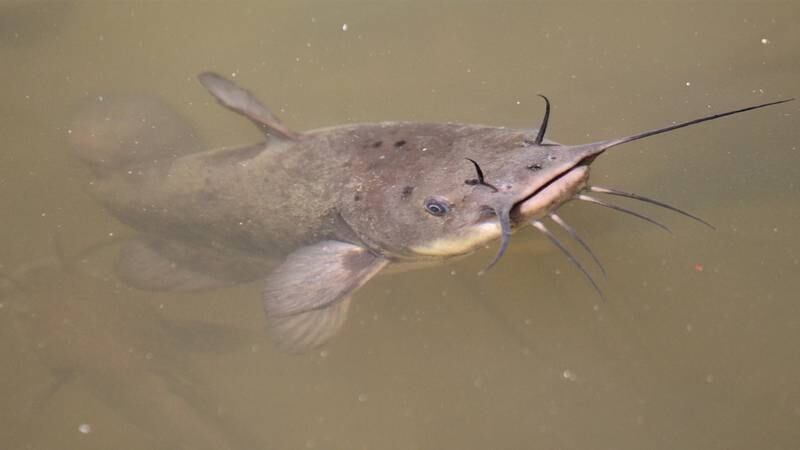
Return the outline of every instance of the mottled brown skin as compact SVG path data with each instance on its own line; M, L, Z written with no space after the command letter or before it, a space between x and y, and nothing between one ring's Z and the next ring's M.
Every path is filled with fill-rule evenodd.
M345 126L305 133L297 141L279 142L251 147L216 150L181 157L145 171L118 172L97 179L92 185L95 195L123 221L145 232L199 244L232 247L245 252L267 255L286 254L301 246L322 240L338 240L369 248L372 252L394 259L414 259L408 248L491 217L482 207L490 206L485 199L494 195L488 188L465 184L465 180L475 178L474 169L463 157L477 158L496 185L505 186L523 183L535 173L525 167L541 159L542 148L525 148L524 140L533 138L530 131L470 125L443 124L384 123ZM449 199L456 207L447 218L435 217L425 211L423 201L433 195ZM511 173L499 178L510 167L517 167L519 174ZM520 159L519 165L508 165L509 159ZM544 159L544 166L553 163Z
M213 73L203 73L199 80L223 106L249 119L265 133L267 143L241 148L222 149L193 153L180 137L194 134L177 119L164 120L165 112L155 103L140 100L122 114L123 122L107 129L93 125L107 123L102 114L89 114L91 126L77 125L73 138L78 155L94 169L93 193L115 216L144 234L129 245L117 267L121 276L135 286L154 289L201 289L246 281L264 273L266 277L264 304L269 324L281 347L294 351L309 349L330 339L344 322L352 293L389 264L440 261L469 253L500 237L501 247L491 267L503 254L513 231L531 222L552 239L539 219L549 216L587 186L590 162L608 148L656 134L780 102L749 107L617 139L567 147L543 139L549 115L549 100L541 129L521 130L479 125L400 122L345 125L299 133L286 128L252 93ZM148 117L170 125L162 140ZM262 262L273 258L283 262L272 272ZM144 120L123 120L130 116Z

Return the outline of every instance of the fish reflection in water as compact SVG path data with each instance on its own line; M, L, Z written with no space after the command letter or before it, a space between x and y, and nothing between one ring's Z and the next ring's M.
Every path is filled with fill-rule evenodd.
M39 422L58 401L58 394L63 388L87 392L143 433L145 440L152 440L157 448L187 448L202 449L257 448L257 440L228 417L218 412L222 404L210 397L201 380L193 378L192 351L219 352L243 347L246 338L241 331L209 323L169 320L161 316L157 308L120 294L119 286L114 282L85 274L58 252L59 256L43 258L14 269L4 268L0 276L0 320L3 345L9 347L15 374L26 379L9 384L4 407L17 412L12 418L11 435L4 438L3 448L35 448L54 436L43 433ZM69 428L77 433L91 432L91 419L78 409ZM31 384L40 386L37 390L23 389Z

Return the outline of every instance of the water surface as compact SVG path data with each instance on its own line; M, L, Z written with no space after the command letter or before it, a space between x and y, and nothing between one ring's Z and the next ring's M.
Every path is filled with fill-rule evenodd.
M15 448L140 448L510 449L514 448L603 449L790 449L800 440L800 241L795 233L800 220L800 126L797 102L754 112L616 148L594 164L593 181L653 196L690 210L718 226L715 232L667 212L647 210L673 228L673 235L590 205L568 205L562 213L590 240L609 272L601 283L609 301L603 304L571 265L531 230L515 235L510 254L487 276L474 275L492 256L493 248L447 267L377 278L356 294L355 310L339 340L306 356L287 356L273 349L265 333L258 284L198 294L147 293L125 287L111 273L112 248L80 256L92 244L133 235L84 192L90 174L70 156L66 144L70 118L79 103L111 93L158 94L196 124L209 147L253 143L261 137L250 124L218 107L195 80L195 74L209 69L231 76L257 93L295 130L351 122L387 120L459 121L534 128L543 113L539 92L554 101L549 136L561 142L576 143L623 135L718 111L800 95L800 11L794 2L284 2L6 2L0 5L0 58L4 63L0 129L4 145L0 157L0 272L19 281L19 286L3 278L0 307L0 440Z

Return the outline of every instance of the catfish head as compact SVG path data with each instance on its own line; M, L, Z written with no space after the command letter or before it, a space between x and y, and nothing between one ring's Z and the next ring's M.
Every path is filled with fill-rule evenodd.
M378 253L399 261L438 260L468 254L499 237L504 249L512 232L554 210L564 202L574 197L585 184L588 177L588 163L597 152L592 149L572 149L547 142L529 130L517 130L495 127L454 124L410 124L394 124L386 130L368 130L370 146L388 141L388 151L376 152L372 149L352 160L352 181L343 195L342 216L365 243Z
M496 265L507 249L513 232L529 224L544 234L584 273L601 296L600 290L582 265L548 230L543 219L551 219L587 250L599 266L597 259L583 240L556 212L563 204L574 199L590 202L630 214L667 230L665 226L643 215L588 195L593 192L629 197L670 209L712 227L707 222L689 213L661 202L635 194L588 184L590 165L601 153L614 146L722 117L789 101L772 102L717 114L620 138L579 145L562 145L545 139L550 113L550 101L543 96L546 109L539 129L523 130L456 124L394 124L377 133L366 133L368 140L363 147L389 147L393 149L355 162L354 172L369 174L364 177L355 177L355 200L344 207L343 216L364 241L379 253L396 260L445 259L470 253L497 239L501 241L497 254L481 273Z

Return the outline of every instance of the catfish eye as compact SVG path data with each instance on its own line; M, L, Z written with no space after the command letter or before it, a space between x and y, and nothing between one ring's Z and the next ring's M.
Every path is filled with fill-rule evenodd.
M445 199L438 197L430 197L425 200L424 205L426 211L431 214L438 217L442 216L448 213L450 209L450 205Z

